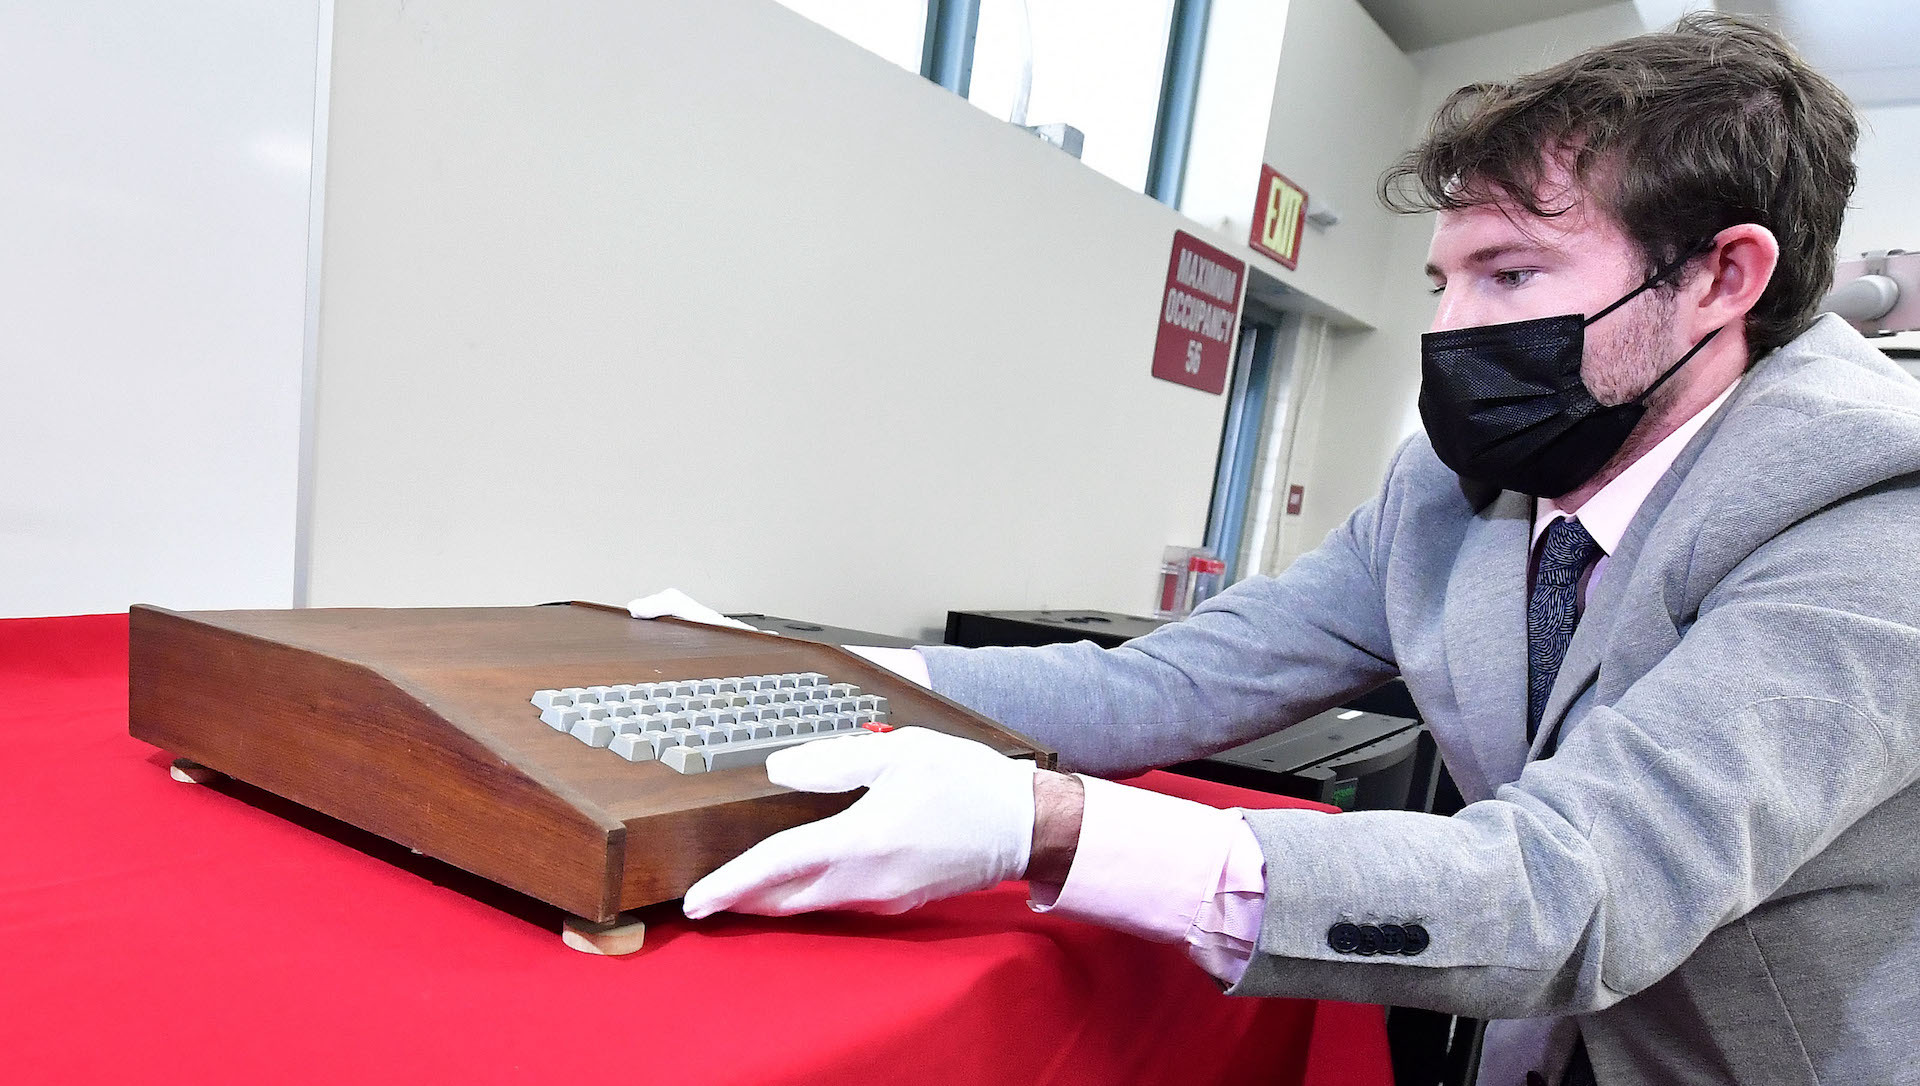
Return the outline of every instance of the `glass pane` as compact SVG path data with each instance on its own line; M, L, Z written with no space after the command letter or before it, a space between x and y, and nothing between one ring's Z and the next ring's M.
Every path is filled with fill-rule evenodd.
M1171 19L1172 0L982 0L969 98L992 115L1024 125L1067 123L1085 134L1082 161L1130 188L1143 191L1150 154Z
M1288 4L1282 0L1212 0L1179 208L1191 218L1239 240L1248 237L1270 121Z
M927 6L926 0L779 0L782 4L812 21L913 72L920 71Z

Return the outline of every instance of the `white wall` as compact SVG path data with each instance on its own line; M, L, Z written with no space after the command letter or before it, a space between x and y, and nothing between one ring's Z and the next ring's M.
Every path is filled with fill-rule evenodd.
M199 0L161 5L71 0L0 8L0 206L6 207L6 241L0 248L0 616L120 611L136 600L188 607L287 606L291 599L310 147L316 68L317 0Z
M671 583L723 609L753 609L902 634L939 627L948 607L1147 607L1162 545L1200 541L1225 400L1148 377L1175 213L767 0L577 3L341 0L334 43L311 532L312 604L513 603L573 597L615 601Z
M1856 257L1868 250L1895 248L1920 251L1920 201L1915 198L1920 189L1920 103L1861 110L1861 136L1856 156L1857 184L1840 237L1839 250L1843 257Z
M1354 0L1293 0L1289 6L1266 143L1265 161L1305 190L1314 206L1331 205L1343 220L1327 231L1309 225L1301 241L1298 268L1292 272L1268 260L1260 265L1282 283L1337 311L1349 324L1372 325L1381 318L1380 262L1395 224L1374 199L1378 175L1403 149L1418 84L1415 68Z
M947 605L1143 607L1161 544L1199 541L1223 402L1144 377L1173 214L763 0L580 7L561 18L507 5L353 4L341 148L309 530L312 602L504 602L572 596L613 599L672 580L717 602L912 633L934 626ZM284 606L295 589L295 471L317 0L175 4L164 13L100 1L0 11L0 92L34 107L1 114L0 198L20 209L0 258L0 565L0 615L117 610L138 599L185 607ZM1308 232L1299 275L1258 262L1342 323L1297 460L1308 495L1297 538L1311 542L1373 492L1392 447L1413 427L1426 223L1373 216L1372 181L1451 86L1535 67L1638 27L1626 3L1396 59L1351 0L1293 0L1286 61L1273 94L1270 159L1349 217L1338 229ZM1920 244L1909 191L1920 118L1911 104L1867 110L1859 190L1841 249ZM604 492L653 505L597 527L556 526L538 502L581 507ZM788 484L852 500L870 512L851 526L772 488ZM621 413L630 421L555 433L551 419ZM748 523L763 509L789 517L785 536ZM1243 220L1215 242L1245 253Z

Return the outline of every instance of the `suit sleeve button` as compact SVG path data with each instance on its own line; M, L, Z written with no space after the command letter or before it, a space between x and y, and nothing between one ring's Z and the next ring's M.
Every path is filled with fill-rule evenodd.
M1329 947L1337 953L1344 954L1354 953L1361 943L1360 927L1351 923L1339 923L1332 926L1329 930L1327 939Z
M1419 954L1427 948L1430 942L1429 934L1423 926L1416 924L1409 924L1403 926L1404 940L1404 946L1401 953L1410 956Z
M1372 925L1362 925L1360 929L1360 940L1355 952L1363 956L1370 956L1380 952L1382 945L1382 934L1379 927Z
M1404 950L1406 939L1405 929L1401 925L1385 924L1380 926L1381 937L1380 952L1384 954L1400 954Z

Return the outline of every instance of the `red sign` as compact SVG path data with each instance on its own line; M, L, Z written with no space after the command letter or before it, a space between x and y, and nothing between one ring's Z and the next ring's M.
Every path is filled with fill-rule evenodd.
M1246 267L1244 262L1182 231L1175 231L1151 375L1218 395L1224 390L1231 360L1233 339Z
M1269 166L1263 165L1250 241L1252 247L1272 257L1290 270L1296 269L1308 198L1306 192Z

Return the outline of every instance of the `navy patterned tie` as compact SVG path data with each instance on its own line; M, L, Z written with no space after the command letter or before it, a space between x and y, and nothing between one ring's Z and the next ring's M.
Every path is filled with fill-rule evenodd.
M1529 744L1533 741L1552 687L1578 623L1578 584L1583 571L1599 555L1600 547L1577 519L1565 518L1553 522L1545 533L1528 607L1528 713L1526 734Z

